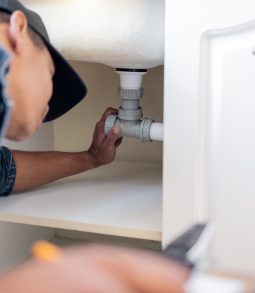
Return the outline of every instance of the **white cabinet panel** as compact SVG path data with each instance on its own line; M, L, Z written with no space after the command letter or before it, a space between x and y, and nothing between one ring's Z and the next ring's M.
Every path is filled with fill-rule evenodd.
M18 262L22 262L27 257L31 254L31 249L32 245L35 241L44 239L47 240L51 239L54 235L54 230L47 228L23 225L19 224L0 222L0 236L1 234L0 243L0 270L16 265Z
M105 234L152 240L161 241L162 189L162 166L159 164L151 164L118 162L110 165L102 167L80 175L74 176L34 190L1 199L0 208L0 220L5 221L50 227Z
M216 0L212 1L198 0L189 1L183 0L173 1L167 0L165 17L166 21L165 42L165 83L164 116L165 131L164 144L163 207L163 241L164 245L167 243L191 223L200 217L200 200L198 196L199 181L196 175L197 171L199 120L200 96L201 92L200 83L200 46L201 38L207 30L235 26L249 21L254 18L255 5L255 0L239 0L234 1L230 0Z
M254 53L255 45L255 21L242 26L226 30L209 32L204 38L202 63L203 71L208 73L204 79L205 85L202 91L205 95L201 98L203 102L202 137L200 180L200 192L201 204L204 198L204 205L201 205L201 215L204 214L217 223L214 251L215 256L221 266L239 270L255 272L255 256L254 252L255 242L254 228L255 224L255 116L255 57Z

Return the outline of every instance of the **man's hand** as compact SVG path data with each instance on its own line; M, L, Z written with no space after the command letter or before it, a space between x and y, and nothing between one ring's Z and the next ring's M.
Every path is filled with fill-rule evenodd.
M107 136L105 136L104 129L106 120L109 115L113 114L117 114L117 109L108 108L104 113L100 121L97 122L93 137L93 141L88 151L91 157L94 162L96 167L107 164L111 163L115 158L116 152L117 147L121 144L122 140L120 129L118 127L114 127Z
M84 247L72 248L62 250L58 259L51 262L31 261L24 265L18 267L0 278L0 292L11 293L107 293L184 293L183 288L189 273L187 269L162 257L152 253L114 247L94 246L82 246Z
M117 110L112 108L108 108L99 122L97 123L93 138L93 142L88 151L85 151L77 153L55 152L30 152L12 151L13 156L16 166L16 178L14 188L14 192L19 192L66 177L81 173L112 162L115 157L117 147L121 144L122 140L120 136L120 128L113 128L106 137L104 133L104 127L107 117L111 114L116 114Z

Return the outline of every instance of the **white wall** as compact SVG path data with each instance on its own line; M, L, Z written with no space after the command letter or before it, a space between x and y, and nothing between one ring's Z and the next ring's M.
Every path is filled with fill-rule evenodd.
M53 133L54 135L53 128L53 123L44 123L40 128L33 136L26 140L22 142L15 142L3 139L3 145L8 147L12 149L30 151L40 151L53 150L54 146L54 140Z

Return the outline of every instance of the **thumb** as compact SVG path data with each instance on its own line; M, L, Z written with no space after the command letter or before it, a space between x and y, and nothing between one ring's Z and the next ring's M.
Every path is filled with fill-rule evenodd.
M110 145L114 146L117 141L121 136L121 132L120 128L115 126L115 127L112 128L108 134L106 138L106 143Z

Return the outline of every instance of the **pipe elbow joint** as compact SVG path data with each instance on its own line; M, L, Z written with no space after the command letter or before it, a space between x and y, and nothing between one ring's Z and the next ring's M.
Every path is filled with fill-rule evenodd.
M120 128L122 136L127 137L131 137L136 138L143 142L151 142L150 133L152 124L154 121L146 118L137 120L125 120L121 119L116 115L109 115L107 119L105 125L105 135L107 135L112 128L116 126Z

